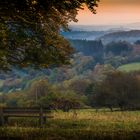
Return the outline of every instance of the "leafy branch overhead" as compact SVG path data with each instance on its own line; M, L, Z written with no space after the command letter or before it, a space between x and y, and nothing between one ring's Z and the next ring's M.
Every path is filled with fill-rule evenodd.
M12 65L16 65L24 67L30 65L38 67L45 67L64 64L68 63L69 58L73 51L68 41L63 38L60 34L60 29L67 30L68 28L68 23L72 21L77 22L76 16L79 9L83 9L85 4L91 12L96 13L95 8L99 0L40 0L5 0L0 2L0 60L0 65L1 69L6 69Z

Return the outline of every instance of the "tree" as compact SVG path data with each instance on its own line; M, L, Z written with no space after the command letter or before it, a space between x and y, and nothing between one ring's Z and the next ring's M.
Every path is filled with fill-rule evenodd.
M78 79L73 81L72 81L70 85L69 84L69 88L75 92L76 93L80 95L85 95L86 90L90 83L90 81L85 79L84 80L82 79Z
M30 88L27 92L26 94L26 98L28 102L29 106L38 106L42 105L40 103L40 99L45 96L51 92L50 87L50 86L46 80L38 80L40 81L33 82Z
M117 107L121 109L122 110L131 109L135 109L140 107L140 103L139 105L140 99L140 93L139 95L140 89L139 84L140 86L140 80L132 73L125 73L117 71L115 72L113 72L107 75L106 79L102 82L98 84L96 88L96 92L93 94L93 98L94 106L104 107L108 107L112 110L113 107Z
M60 30L62 29L66 30L70 21L77 22L76 16L79 9L83 9L83 5L85 5L95 14L95 8L94 8L99 0L60 0L62 1L54 0L5 0L0 2L0 12L1 16L0 19L0 67L4 70L8 68L12 65L16 65L24 67L31 65L37 67L43 67L54 66L68 63L69 57L73 51L69 44L60 34Z
M65 112L67 112L71 109L73 109L80 108L85 106L86 98L85 96L79 96L79 95L74 93L73 91L67 90L64 92L65 91L61 92L63 91L59 92L54 92L50 93L46 96L45 96L40 99L40 103L45 107L48 107L56 110L59 109Z
M137 45L140 45L140 40L138 40L134 43Z
M116 100L115 100L113 91L111 91L111 89L105 82L101 82L101 83L96 84L96 89L94 93L92 95L90 100L90 104L95 107L107 107L112 111L113 111L113 107L116 107Z

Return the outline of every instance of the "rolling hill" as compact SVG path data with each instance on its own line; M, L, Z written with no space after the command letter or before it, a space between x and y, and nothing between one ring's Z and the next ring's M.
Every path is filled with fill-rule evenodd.
M103 43L106 44L110 42L126 41L132 43L137 42L135 41L140 40L140 30L132 30L130 31L120 31L106 34L99 38L101 40L102 40Z

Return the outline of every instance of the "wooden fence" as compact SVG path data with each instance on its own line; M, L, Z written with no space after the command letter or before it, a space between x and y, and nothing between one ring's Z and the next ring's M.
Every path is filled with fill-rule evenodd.
M37 118L39 119L39 123L41 127L46 123L46 119L49 118L53 117L50 115L51 111L45 108L11 108L7 107L9 108L0 108L0 125L2 126L8 123L8 118L11 117L30 117Z

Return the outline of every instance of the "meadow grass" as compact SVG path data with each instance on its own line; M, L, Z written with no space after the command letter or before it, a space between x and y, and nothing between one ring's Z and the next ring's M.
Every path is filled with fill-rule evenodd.
M37 127L37 120L35 119L16 119L14 118L10 120L9 125L11 124L11 126L5 127L1 127L0 130L0 137L3 138L22 138L28 140L36 139L39 140L84 140L105 139L110 140L108 139L114 140L137 139L139 140L140 136L140 113L139 111L135 111L131 112L130 111L122 112L110 112L105 109L106 110L101 110L97 113L94 109L91 109L87 110L77 110L76 113L73 111L67 112L65 113L61 111L55 112L52 113L54 117L53 119L49 119L42 129Z
M140 69L140 63L129 63L131 64L126 64L119 67L118 70L128 72L135 71L139 71Z

